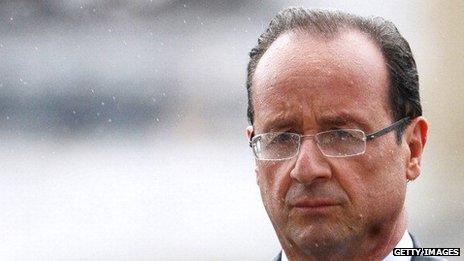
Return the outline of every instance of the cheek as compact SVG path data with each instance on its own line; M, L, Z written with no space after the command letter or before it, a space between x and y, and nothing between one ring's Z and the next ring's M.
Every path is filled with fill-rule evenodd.
M373 153L365 154L349 161L344 161L343 169L350 171L340 173L338 180L350 199L352 204L361 212L369 212L363 214L375 215L376 212L382 212L382 209L391 209L378 206L390 206L394 209L400 208L404 200L406 185L404 169L402 162L401 157L398 157L398 150L386 150L373 155ZM339 164L338 169L343 168Z
M258 173L258 184L260 188L262 198L266 209L276 208L276 212L277 211L281 210L285 204L285 197L291 183L291 179L289 174L292 167L293 162L281 162L263 161L258 163L257 167Z
M368 162L369 172L372 177L373 186L378 189L378 194L385 196L396 194L400 192L404 189L407 182L406 177L406 170L403 158L403 152L401 148L395 147L394 148L386 149L380 151L377 155Z

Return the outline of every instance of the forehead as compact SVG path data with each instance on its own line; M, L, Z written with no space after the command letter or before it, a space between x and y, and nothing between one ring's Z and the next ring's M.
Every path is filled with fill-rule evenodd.
M388 116L388 89L389 83L387 69L382 54L379 49L368 37L357 31L344 31L330 39L319 36L311 36L303 32L288 32L280 36L273 43L264 54L256 67L253 79L253 102L256 125L272 118L294 118L299 115L311 115L314 119L326 113L363 114L366 118L369 113L382 113Z

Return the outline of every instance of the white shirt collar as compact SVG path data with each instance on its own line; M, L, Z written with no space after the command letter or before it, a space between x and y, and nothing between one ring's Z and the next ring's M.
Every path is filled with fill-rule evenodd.
M411 237L409 234L408 230L406 230L403 236L396 246L394 247L397 248L413 248L413 242ZM393 249L389 254L383 261L409 261L411 260L411 256L394 256L393 253Z
M413 243L412 239L409 234L408 230L406 230L401 239L395 247L396 248L413 248ZM412 257L408 256L394 256L393 253L393 249L389 254L383 261L410 261ZM281 261L288 261L288 259L284 251L282 251L282 256Z

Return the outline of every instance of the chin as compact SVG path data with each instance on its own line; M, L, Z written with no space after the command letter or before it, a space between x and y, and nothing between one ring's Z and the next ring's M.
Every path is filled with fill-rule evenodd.
M307 254L318 255L322 255L325 253L330 253L339 252L342 254L348 242L358 238L358 232L357 234L353 226L343 224L336 222L332 223L325 221L327 222L313 222L311 223L307 222L294 224L290 224L285 231L286 235L285 236L293 247L296 247Z

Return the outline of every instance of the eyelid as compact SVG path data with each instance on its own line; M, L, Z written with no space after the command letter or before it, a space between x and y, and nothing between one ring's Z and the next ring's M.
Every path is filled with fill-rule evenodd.
M358 125L360 124L352 123L346 123L346 124L335 126L333 126L326 130L332 130L349 129L356 129L363 130L362 126Z
M282 132L287 133L298 134L302 135L300 132L296 131L293 129L289 129L285 131Z
M266 132L281 133L298 133L298 132L294 130L295 129L288 127L284 127L286 128L282 128L276 129L272 128L268 131Z

